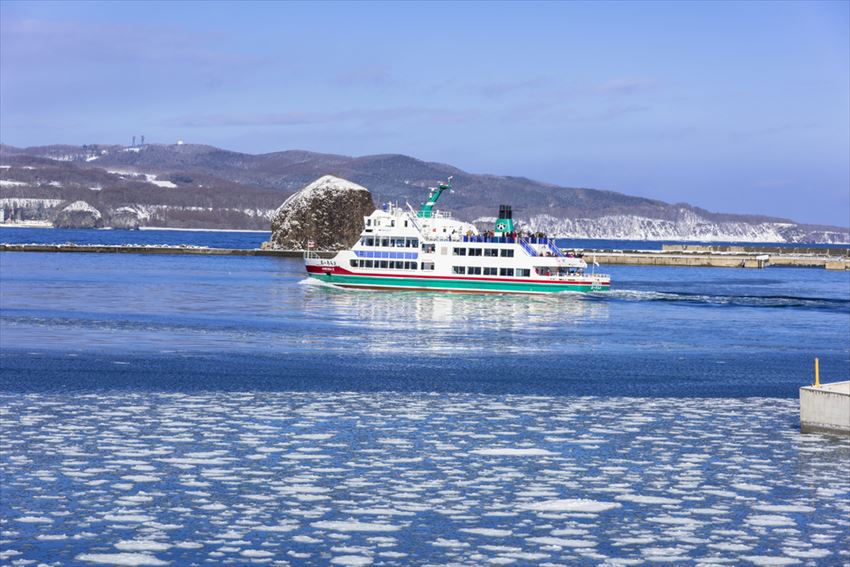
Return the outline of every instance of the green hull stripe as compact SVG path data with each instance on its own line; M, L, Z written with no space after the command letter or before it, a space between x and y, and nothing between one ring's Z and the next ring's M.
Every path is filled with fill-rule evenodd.
M481 291L531 293L546 293L568 291L579 291L583 292L608 290L607 286L587 284L538 284L523 282L467 280L443 280L420 278L407 278L399 277L387 278L364 276L317 274L308 274L322 281L344 285L378 286L400 288L418 288Z

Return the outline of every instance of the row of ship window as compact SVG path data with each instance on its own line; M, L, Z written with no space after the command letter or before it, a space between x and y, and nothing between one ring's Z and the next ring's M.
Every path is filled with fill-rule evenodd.
M394 237L381 237L365 236L360 238L360 244L364 246L370 246L404 248L419 248L419 242L418 238Z
M453 247L453 256L473 256L496 257L500 256L503 257L514 257L514 249L481 248L475 248Z
M419 262L384 260L351 259L350 262L351 267L360 268L391 269L416 270L420 268ZM421 270L434 270L434 262L422 262L421 265Z
M419 238L395 237L383 237L365 236L360 239L360 245L367 247L404 248L419 248ZM514 257L514 249L483 248L473 247L468 248L464 247L453 247L452 255L457 256L510 257ZM435 243L422 243L421 248L423 253L435 253Z
M422 262L422 263L406 261L380 260L350 259L350 266L356 268L414 270L420 269L424 271L432 271L436 268L434 262ZM523 269L470 266L453 266L452 273L459 275L476 275L493 276L516 277L529 277L531 272L530 269Z
M482 275L489 276L526 277L530 277L530 269L499 268L491 267L465 266L453 266L453 274L464 275Z

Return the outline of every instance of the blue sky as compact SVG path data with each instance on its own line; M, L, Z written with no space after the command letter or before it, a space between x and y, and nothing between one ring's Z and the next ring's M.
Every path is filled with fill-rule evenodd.
M398 153L451 164L472 172L525 176L562 185L592 187L701 206L715 211L770 214L812 223L850 225L850 2L470 3L250 3L10 2L0 2L0 142L20 146L60 143L126 143L141 133L151 142L193 141L251 153L296 149L351 155Z

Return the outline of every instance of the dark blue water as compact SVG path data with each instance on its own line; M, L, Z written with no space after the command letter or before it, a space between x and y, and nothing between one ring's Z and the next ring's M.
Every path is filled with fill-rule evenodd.
M829 382L850 377L850 273L776 268L762 270L603 266L615 282L611 294L563 294L539 297L341 290L305 281L300 260L260 257L0 253L0 469L1 563L17 560L71 564L179 565L287 561L292 564L612 564L621 559L657 563L843 564L850 560L850 440L799 433L797 390L812 379L812 358L821 357L821 377Z
M513 296L346 291L305 281L301 260L276 258L134 255L50 255L7 252L0 257L2 265L2 386L11 389L104 388L124 385L127 376L157 375L154 388L203 389L210 387L210 375L221 376L214 388L415 390L514 393L740 396L746 395L795 396L800 383L810 378L813 357L820 356L825 376L847 376L850 335L850 274L812 269L731 270L706 268L605 267L614 280L613 292L589 295ZM138 361L137 367L108 363L129 356Z
M0 227L0 243L19 244L60 244L71 243L79 245L166 245L177 246L181 245L202 246L217 248L248 249L259 248L263 242L269 240L271 232L196 231L174 230L130 230L56 229Z

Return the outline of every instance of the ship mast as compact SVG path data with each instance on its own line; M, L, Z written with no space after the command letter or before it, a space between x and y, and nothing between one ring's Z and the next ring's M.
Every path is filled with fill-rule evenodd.
M432 187L430 190L428 201L425 203L417 214L418 217L423 218L430 218L432 215L433 209L438 199L445 190L451 190L452 187L451 182L453 176L449 176L446 183L439 183L436 188Z

